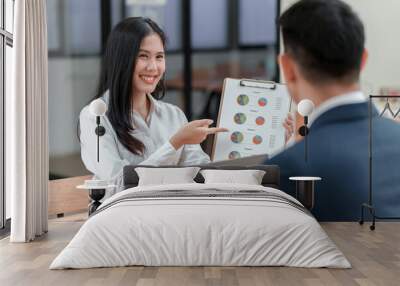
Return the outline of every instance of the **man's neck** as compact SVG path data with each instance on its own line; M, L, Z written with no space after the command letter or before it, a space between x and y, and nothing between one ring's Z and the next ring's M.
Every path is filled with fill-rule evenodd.
M360 86L359 83L352 83L354 84L344 85L327 85L315 87L316 86L309 86L307 93L305 94L307 98L311 99L316 107L320 105L324 102L336 96L358 91L360 90Z

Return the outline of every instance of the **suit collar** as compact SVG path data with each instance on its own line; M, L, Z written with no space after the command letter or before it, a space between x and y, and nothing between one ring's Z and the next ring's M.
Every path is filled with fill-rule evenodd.
M359 103L363 103L367 101L366 97L364 95L361 91L352 91L354 92L350 92L332 97L328 99L323 102L318 106L315 109L310 115L308 119L309 119L309 126L312 126L313 122L320 116L331 109L332 109L339 106Z
M365 119L369 119L369 105L369 102L359 103L343 105L333 108L318 117L309 129L314 129L332 123L336 123L342 121L352 121ZM372 112L372 117L378 116L378 113L375 107L373 105Z

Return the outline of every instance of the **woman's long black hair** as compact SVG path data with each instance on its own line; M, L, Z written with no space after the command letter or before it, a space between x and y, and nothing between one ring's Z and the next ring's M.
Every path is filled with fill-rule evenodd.
M104 55L102 59L100 76L96 95L94 99L102 97L107 90L109 91L109 98L107 116L116 133L119 140L128 150L135 154L139 155L143 154L145 147L141 141L129 134L135 129L132 126L132 81L140 46L143 39L147 36L154 33L159 35L164 46L166 41L165 34L157 24L149 18L137 17L131 17L125 19L115 26L108 38ZM165 93L164 75L157 85L152 95L155 99L161 99Z

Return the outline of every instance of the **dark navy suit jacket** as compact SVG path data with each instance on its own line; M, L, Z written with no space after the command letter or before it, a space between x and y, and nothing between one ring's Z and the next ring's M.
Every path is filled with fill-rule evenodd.
M361 211L361 203L368 202L369 174L369 106L367 102L340 106L325 112L312 123L308 137L308 162L304 158L304 139L264 163L279 165L281 170L281 189L292 195L295 195L295 183L287 179L291 176L318 176L323 179L315 184L315 204L312 211L318 220L333 221L359 220ZM374 107L372 125L372 157L373 201L378 216L400 216L400 124L391 120L380 117Z

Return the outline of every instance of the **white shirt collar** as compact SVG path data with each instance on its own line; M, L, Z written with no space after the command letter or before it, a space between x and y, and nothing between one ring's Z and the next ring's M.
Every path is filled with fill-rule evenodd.
M144 120L147 124L149 124L153 113L157 110L158 112L159 106L158 108L157 102L150 93L145 95L148 97L150 103L150 107L149 112L147 116ZM132 110L134 117L138 118L142 118L142 117L139 113L134 110Z
M327 100L322 103L317 107L315 109L310 115L309 118L309 122L308 126L311 126L314 121L320 116L324 113L336 107L344 105L361 103L366 102L367 99L361 91L354 91L356 92L352 92L336 96L333 97Z

